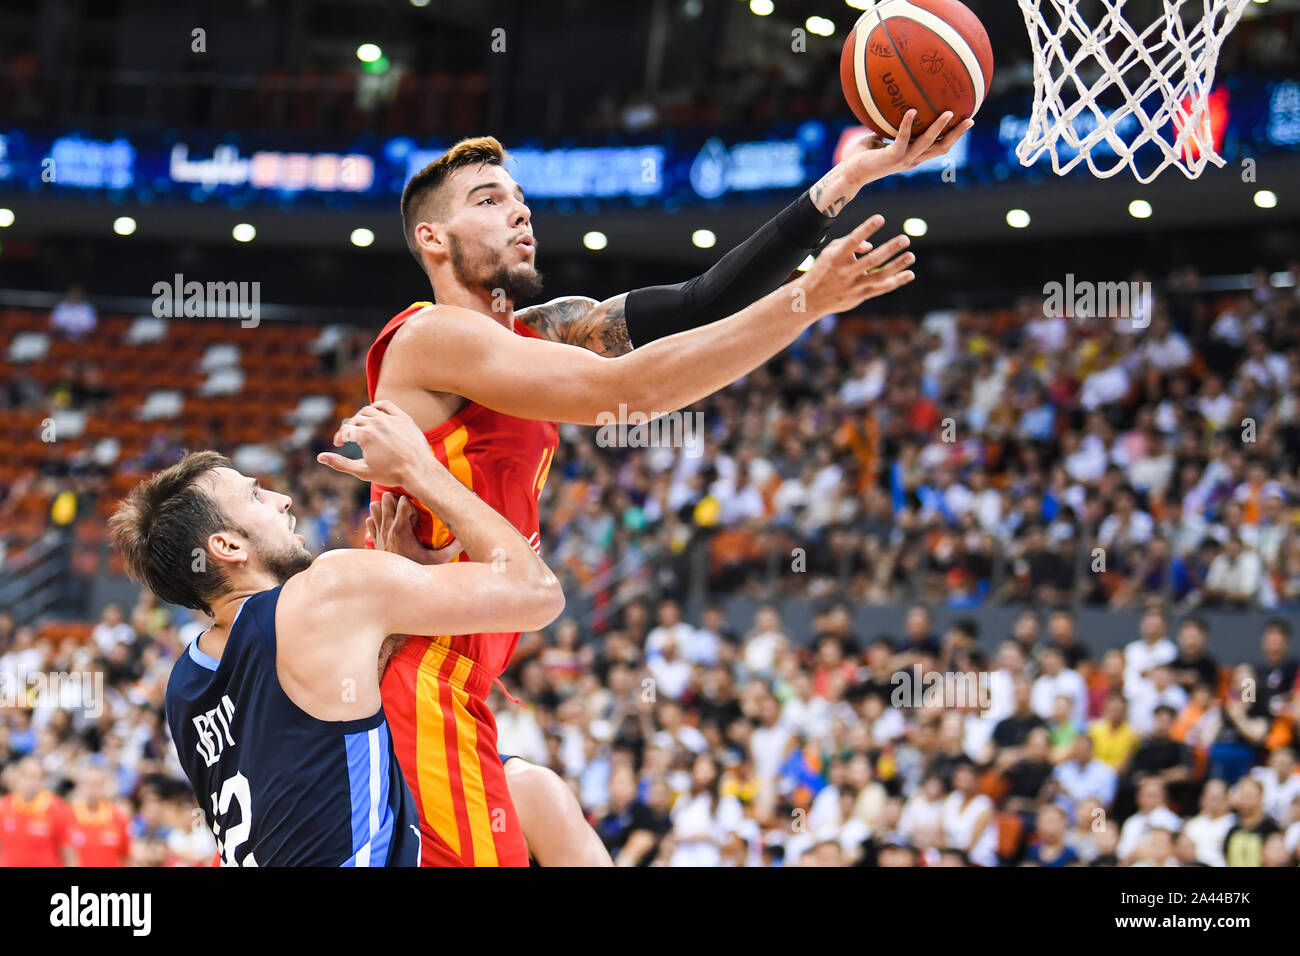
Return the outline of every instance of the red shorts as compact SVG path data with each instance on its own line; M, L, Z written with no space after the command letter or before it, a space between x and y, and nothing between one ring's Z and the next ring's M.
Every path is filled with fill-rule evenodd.
M528 866L527 847L508 790L503 764L497 752L497 727L486 702L493 676L478 664L444 645L448 638L412 637L391 657L381 683L382 700L395 751L420 813L422 836L422 866Z

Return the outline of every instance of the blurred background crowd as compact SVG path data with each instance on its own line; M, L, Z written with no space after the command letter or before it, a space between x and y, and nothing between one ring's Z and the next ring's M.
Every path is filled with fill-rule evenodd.
M766 366L688 410L687 444L645 447L566 424L542 497L541 552L566 586L566 616L522 641L503 683L522 705L493 693L502 751L553 768L569 785L620 865L1296 865L1300 839L1295 620L1300 601L1300 258L1293 189L1300 156L1300 0L1253 3L1223 49L1216 92L1226 168L1145 185L1021 166L1013 151L1030 108L1031 44L1007 0L967 0L989 31L997 66L989 100L955 165L877 183L844 217L880 213L915 239L918 282L815 325ZM550 295L605 295L695 276L824 173L851 118L838 85L839 52L864 0L566 0L563 13L533 0L312 0L204 5L46 0L0 8L0 262L0 864L208 865L215 851L160 714L169 669L207 621L139 593L106 545L106 519L133 484L192 449L212 447L293 500L298 529L315 552L360 545L366 486L315 463L341 420L365 401L364 355L384 319L430 291L400 237L397 199L418 154L487 132L532 160L530 193ZM255 289L261 315L250 327L202 304L199 315L160 316L156 290L187 279ZM1122 309L1049 308L1044 284L1067 278L1153 285ZM355 153L374 180L363 189L335 175ZM1127 0L1135 19L1163 8L1157 0ZM949 675L936 697L918 685L929 672ZM643 179L647 155L661 156L658 184Z
M628 604L615 627L596 639L565 618L551 632L525 635L506 679L520 706L492 692L502 751L554 769L569 783L617 864L628 866L998 866L1296 866L1300 847L1300 776L1295 772L1300 695L1290 624L1275 618L1239 660L1218 660L1206 650L1208 625L1195 616L1173 621L1153 602L1129 645L1094 656L1069 610L1024 611L992 655L978 649L979 624L963 619L939 634L922 604L909 610L903 634L866 637L853 632L848 604L830 604L817 615L815 640L807 647L785 635L777 607L764 604L745 633L731 632L716 605L689 623L671 598ZM88 675L77 688L42 686L0 712L0 865L207 865L216 850L178 763L161 715L166 679L179 652L207 626L198 614L160 607L145 593L131 610L108 605L87 643L41 638L0 614L0 683L24 689L37 671ZM951 675L943 689L914 682L930 672Z
M569 781L611 852L626 865L1295 864L1300 816L1293 752L1299 703L1288 615L1299 597L1300 345L1294 284L1259 279L1252 294L1209 294L1190 271L1167 277L1146 318L1045 317L1042 300L1025 299L1000 311L827 317L777 360L697 407L705 426L698 447L610 448L568 425L543 500L543 553L583 603L546 632L526 635L505 678L523 707L494 696L503 751L552 767ZM366 488L313 462L329 441L336 415L358 405L367 329L286 325L278 333L303 363L300 384L332 383L316 418L299 413L313 395L269 393L287 413L283 443L238 441L266 435L266 424L213 414L203 388L236 367L252 390L277 349L213 363L222 343L195 346L194 395L137 431L96 438L95 416L111 411L134 349L174 348L176 328L146 329L124 317L99 318L75 289L52 314L15 322L10 357L22 337L45 336L45 352L9 368L2 391L8 413L82 425L73 437L44 443L30 469L7 464L3 504L12 565L56 535L73 573L59 579L58 608L89 607L95 581L120 569L102 547L102 520L121 490L189 447L213 443L294 496L298 525L314 550L357 545ZM75 612L36 629L0 614L0 686L10 689L0 725L4 820L42 804L64 854L106 840L124 863L182 865L206 862L213 849L160 718L165 681L178 652L206 626L201 616L140 598L79 624ZM1275 609L1256 647L1222 661L1208 655L1202 609ZM1140 632L1120 651L1075 628L1076 607L1139 608ZM103 674L100 708L57 707L57 688L23 700L29 674ZM936 634L926 607L1024 606L1011 634L981 634L974 618ZM899 697L913 673L969 674L981 690L974 701ZM901 634L855 634L854 606L917 601ZM796 594L821 600L811 641L785 634L778 598ZM741 593L771 598L741 631L730 630L720 601ZM687 622L680 609L695 590L708 596L700 616ZM0 856L15 846L0 828Z
M601 431L566 425L541 507L546 557L594 605L598 628L628 600L644 594L842 597L873 606L916 600L958 608L1017 603L1133 609L1155 596L1175 609L1293 609L1300 605L1300 297L1300 262L1273 277L1259 269L1250 294L1206 291L1189 269L1166 277L1147 314L1136 318L1046 317L1042 297L1026 297L1001 309L827 317L770 364L688 410L693 428L662 428L660 447L626 447ZM15 439L15 455L0 466L0 567L53 528L66 532L73 575L63 597L84 615L92 592L75 584L121 567L103 551L103 518L138 477L175 460L183 448L216 447L293 494L302 529L313 549L356 545L366 488L315 463L315 453L331 448L336 422L365 401L363 364L372 329L277 323L247 349L220 340L222 322L111 318L72 340L55 316L7 309L9 366L0 376L0 401ZM37 437L46 421L54 440Z

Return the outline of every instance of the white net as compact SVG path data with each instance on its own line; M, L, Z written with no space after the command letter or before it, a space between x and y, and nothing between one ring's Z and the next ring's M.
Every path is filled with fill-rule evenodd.
M1063 176L1084 160L1095 176L1110 177L1128 166L1140 182L1148 183L1171 164L1194 180L1208 164L1225 165L1214 146L1208 106L1221 46L1251 0L1159 0L1164 13L1149 8L1142 17L1137 0L1019 0L1033 46L1035 95L1028 131L1016 150L1021 164L1031 166L1048 152L1055 172Z

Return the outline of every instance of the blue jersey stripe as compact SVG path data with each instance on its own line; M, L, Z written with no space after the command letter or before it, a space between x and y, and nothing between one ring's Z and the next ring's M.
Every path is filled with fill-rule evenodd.
M385 723L371 731L372 751L377 771L372 777L374 785L375 828L372 832L371 860L373 866L382 866L386 864L395 824L390 798L391 765L389 731Z
M352 843L353 855L343 866L369 866L371 801L371 778L374 766L371 756L371 731L345 735L350 797Z
M178 755L211 826L219 825L223 836L242 824L247 830L241 843L226 843L231 857L246 866L255 858L260 865L353 866L419 865L421 845L418 811L398 763L382 709L370 717L345 721L322 721L311 716L289 699L280 683L276 667L275 614L279 587L250 597L241 606L219 658L208 655L195 639L184 649L168 681L165 710ZM286 732L296 743L291 753L283 750ZM248 783L246 792L233 784L237 776ZM219 794L218 807L210 806L212 793Z

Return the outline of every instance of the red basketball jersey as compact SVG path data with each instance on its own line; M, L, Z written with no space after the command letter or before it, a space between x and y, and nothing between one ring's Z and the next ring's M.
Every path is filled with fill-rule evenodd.
M67 805L50 791L42 791L29 803L15 793L0 798L0 868L37 866L42 867L62 866L60 850L66 839Z
M558 442L558 429L554 423L513 417L469 401L458 413L425 434L436 457L456 477L521 532L537 552L541 552L538 504ZM495 677L507 668L520 634L484 633L443 639L438 641L486 668ZM432 303L417 302L391 319L368 352L366 369L369 398L373 402L383 359L393 336L409 317ZM425 545L440 549L454 538L444 522L417 500L417 535ZM406 496L404 489L371 484L371 500L377 500L386 490ZM514 321L513 332L526 337L540 337L521 322ZM468 560L463 553L457 560Z

